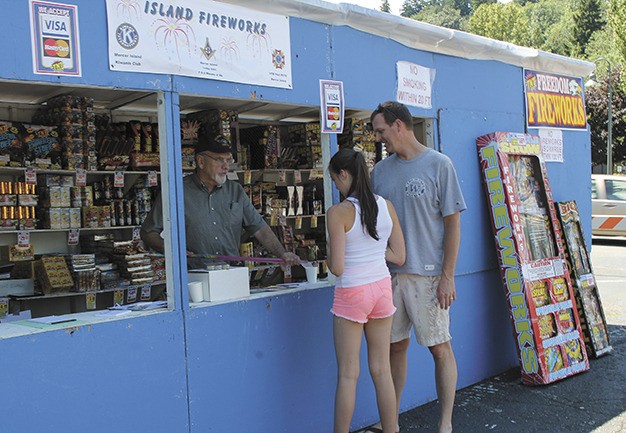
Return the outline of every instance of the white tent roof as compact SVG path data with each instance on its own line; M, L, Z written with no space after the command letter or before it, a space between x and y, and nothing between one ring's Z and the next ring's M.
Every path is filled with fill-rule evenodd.
M469 59L493 60L539 71L575 76L587 76L595 69L594 63L549 53L535 49L520 46L430 24L346 3L336 4L318 0L245 0L245 7L266 12L297 17L332 25L345 25L372 34L391 39L409 47L425 51ZM241 0L220 0L221 2L242 5Z

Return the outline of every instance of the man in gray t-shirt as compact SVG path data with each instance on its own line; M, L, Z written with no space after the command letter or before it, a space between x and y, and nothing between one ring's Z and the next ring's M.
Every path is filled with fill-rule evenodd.
M398 408L406 379L408 346L412 327L420 345L428 346L434 360L436 386L441 407L439 433L452 432L452 417L457 377L456 363L450 342L449 323L449 308L456 297L454 275L460 240L460 214L466 207L453 165L448 157L421 144L414 135L412 117L408 109L402 104L390 101L379 105L370 117L377 141L384 142L387 150L392 155L377 164L372 173L372 183L375 193L391 201L395 208L405 237L407 256L404 266L388 265L392 274L395 311L391 339L391 360Z
M251 233L266 248L275 255L283 259L286 264L294 265L299 263L298 256L285 250L276 236L254 207L238 182L227 180L228 169L232 159L230 143L221 136L214 137L201 137L195 151L196 171L183 180L186 242L188 253L199 255L217 255L238 256L240 239L244 231ZM164 242L160 234L163 230L162 202L160 196L143 224L141 230L141 238L150 247L160 252L164 251ZM202 267L204 260L189 258L189 268Z

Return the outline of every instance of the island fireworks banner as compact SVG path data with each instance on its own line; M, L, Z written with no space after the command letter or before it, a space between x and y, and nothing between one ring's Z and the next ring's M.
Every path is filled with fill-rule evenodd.
M527 128L553 128L586 130L587 126L582 78L570 77L554 74L543 73L524 69L524 84L526 105L527 123Z
M194 0L178 1L174 4L162 2L126 0L106 0L107 14L110 70L118 71L171 74L282 88L292 88L289 23L289 17L264 13L238 6L205 0Z

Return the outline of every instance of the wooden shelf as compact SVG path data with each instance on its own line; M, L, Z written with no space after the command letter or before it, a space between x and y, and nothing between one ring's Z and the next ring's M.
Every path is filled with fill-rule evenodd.
M324 218L325 216L325 214L320 214L316 215L296 215L286 216L286 218L290 219L294 219L298 217L307 218L311 218L315 216L317 217Z
M126 290L130 287L134 287L136 288L144 286L142 285L132 285L128 286L122 286L114 288L106 289L101 289L96 291L86 292L62 292L46 294L40 294L24 296L20 295L8 295L12 300L16 300L23 301L44 299L57 298L77 296L83 296L92 293L98 294L114 292L120 290ZM152 287L163 285L165 285L165 282L154 282L149 284Z
M9 174L23 174L26 170L33 169L38 174L48 174L71 175L75 175L77 170L51 169L45 169L34 167L14 167L0 166L0 174L4 173ZM139 171L117 170L103 170L99 171L86 171L86 175L99 175L114 174L118 171L122 172L126 175L148 175L149 171ZM161 172L157 171L157 175Z
M107 227L87 228L63 229L41 229L9 230L0 230L0 235L5 234L16 234L23 231L26 231L30 233L40 233L63 232L68 232L71 230L78 230L82 232L86 232L107 230L116 230L131 229L141 227L139 226L132 225L130 226L117 226Z

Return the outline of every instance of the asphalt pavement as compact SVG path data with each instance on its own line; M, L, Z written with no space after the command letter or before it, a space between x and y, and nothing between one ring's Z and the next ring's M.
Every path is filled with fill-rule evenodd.
M522 386L518 368L458 391L455 403L453 426L455 433L495 432L502 433L611 433L626 432L626 241L596 244L594 240L591 257L595 275L607 320L612 351L599 359L590 359L590 370L548 385L540 386ZM401 433L414 433L437 432L438 405L436 401L400 414Z

